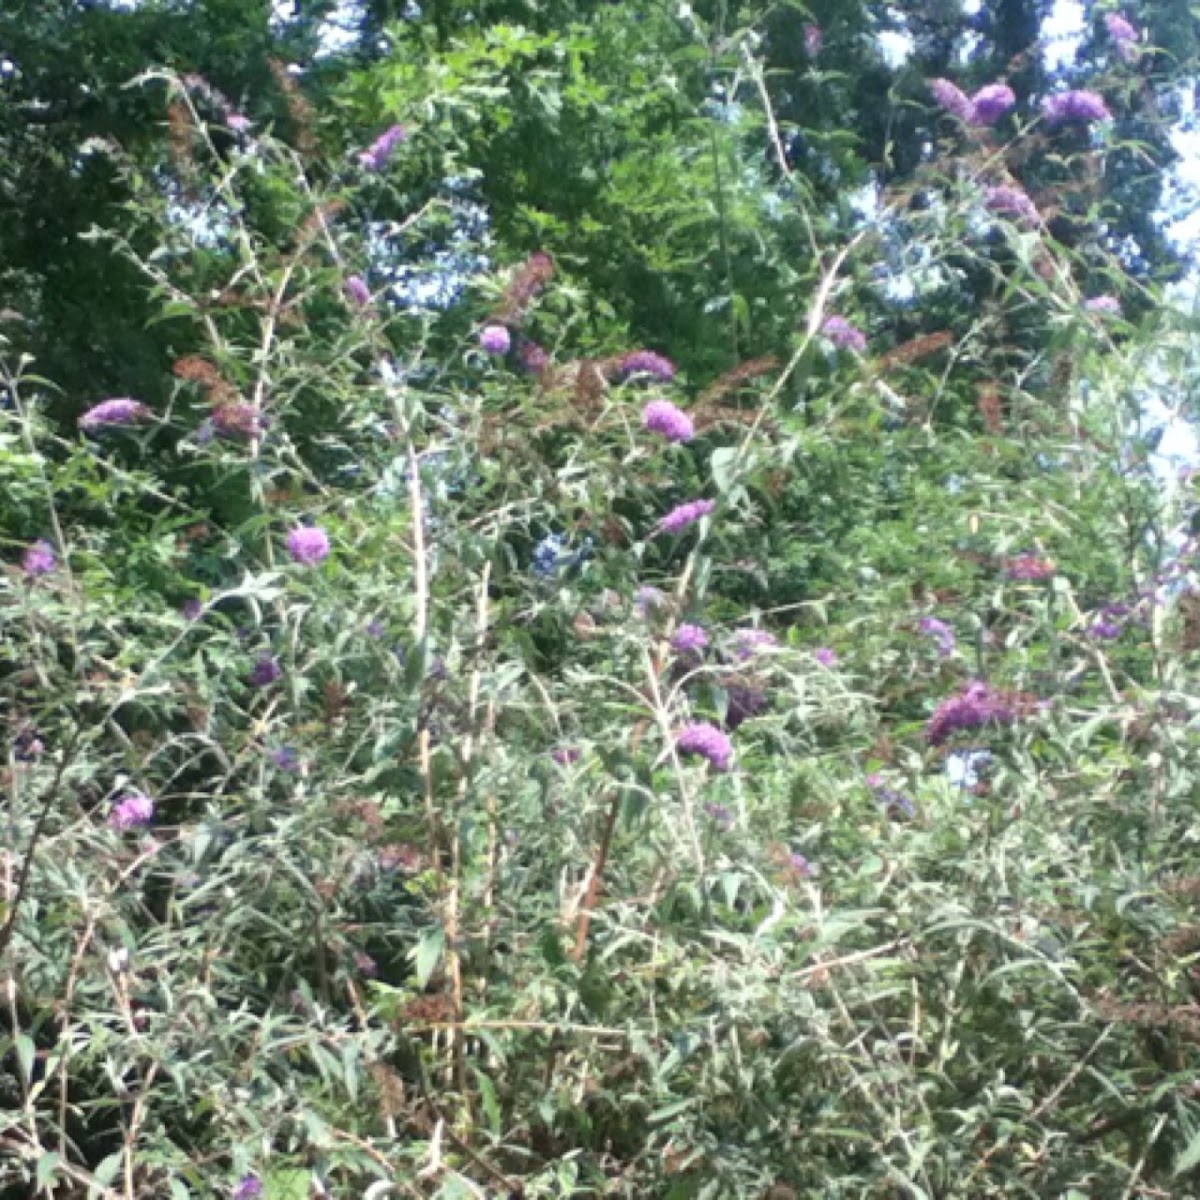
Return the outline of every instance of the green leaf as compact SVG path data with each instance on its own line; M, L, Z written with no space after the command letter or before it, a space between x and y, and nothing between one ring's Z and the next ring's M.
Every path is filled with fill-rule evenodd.
M445 930L440 926L424 932L413 956L417 979L417 986L422 989L426 987L445 950Z

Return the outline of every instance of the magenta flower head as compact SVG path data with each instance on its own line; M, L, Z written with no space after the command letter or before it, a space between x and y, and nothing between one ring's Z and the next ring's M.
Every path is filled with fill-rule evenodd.
M324 530L316 526L299 526L288 533L286 541L288 551L293 560L304 565L314 565L327 557L330 549L329 539Z
M81 428L89 430L107 426L129 425L142 421L150 416L150 409L139 401L126 397L109 399L97 404L79 417L78 423Z
M127 830L148 824L154 819L155 807L152 799L140 792L132 791L122 795L110 811L107 821L111 827L118 830Z
M823 335L837 347L861 353L867 348L867 340L864 334L844 317L837 315L832 315L825 319L821 328Z
M231 1193L231 1200L257 1200L264 1195L264 1187L261 1181L256 1175L249 1173L242 1177Z
M22 557L22 569L27 575L34 576L49 574L55 570L57 562L53 546L46 539L40 539L26 548Z
M401 142L405 141L406 133L401 125L397 124L390 127L367 148L358 154L359 162L368 170L379 171L384 168Z
M819 647L814 652L814 657L817 662L826 667L832 667L837 665L839 661L837 653L831 647Z
M1042 107L1043 114L1048 124L1054 126L1070 123L1080 123L1085 124L1111 119L1111 113L1103 97L1094 91L1084 90L1072 90L1045 97Z
M925 736L931 745L942 745L955 731L976 728L993 722L1008 723L1016 719L1016 710L1007 699L984 682L977 680L968 684L961 692L942 701L931 717L926 727Z
M706 632L700 625L685 623L679 626L671 640L671 645L679 653L695 653L703 650L708 646L709 640Z
M699 499L676 506L659 521L658 531L665 533L677 533L714 511L715 504L712 500Z
M961 89L946 79L937 78L930 81L929 87L937 103L947 112L964 121L971 121L974 115L972 101Z
M970 118L973 124L992 126L1016 104L1016 95L1008 85L996 83L984 86L975 93L971 100L972 112Z
M503 325L495 324L484 327L479 336L479 344L485 352L495 355L507 355L511 346L511 336L508 328Z
M815 23L807 23L803 29L805 53L811 59L817 58L820 54L823 47L823 31L820 25Z
M673 443L689 442L694 436L695 430L691 417L669 401L660 399L648 402L643 411L643 425L647 430L660 434Z
M551 757L554 762L561 766L568 766L578 761L581 756L581 752L579 748L574 746L561 746L554 749L551 753Z
M1121 315L1122 309L1117 297L1110 295L1101 295L1087 299L1084 306L1087 312L1105 315Z
M371 303L371 293L368 285L361 275L353 274L344 279L343 290L346 297L356 307L365 307Z
M986 187L984 195L985 206L991 211L1001 215L1009 216L1015 219L1036 222L1040 216L1034 203L1025 191L1018 187L1009 185Z
M676 745L681 753L699 755L708 760L715 770L723 772L731 769L734 752L732 742L726 734L710 722L697 722L686 725L676 735Z
M1031 554L1025 553L1006 560L1004 564L1005 574L1011 579L1019 581L1041 581L1051 578L1057 569L1052 561Z
M1125 63L1136 59L1138 51L1137 47L1138 33L1135 27L1125 18L1119 14L1111 13L1105 15L1105 24L1109 35L1114 43L1118 55Z
M651 376L668 382L674 378L676 371L674 364L664 356L649 350L637 350L626 354L620 361L618 369L623 378L639 375Z

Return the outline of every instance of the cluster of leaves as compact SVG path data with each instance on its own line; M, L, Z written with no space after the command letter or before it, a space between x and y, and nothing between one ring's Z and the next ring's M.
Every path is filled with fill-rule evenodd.
M1190 582L1189 488L1155 475L1146 452L1144 401L1196 378L1191 324L1132 279L1099 225L1105 145L1014 122L977 138L954 125L871 217L830 196L865 173L834 69L871 31L871 7L827 25L789 75L777 63L814 14L577 12L572 4L475 20L440 3L391 33L391 53L329 89L328 112L282 67L260 108L182 64L139 72L124 101L168 126L167 142L95 134L78 172L113 198L81 261L119 264L121 336L137 349L124 380L147 382L117 423L97 418L84 352L54 381L29 353L56 325L54 298L27 281L25 326L7 325L0 445L8 542L0 680L8 752L0 936L5 996L0 1027L0 1183L13 1195L309 1195L1001 1196L1183 1194L1200 1157L1197 1069L1200 860L1192 814L1198 748L1191 682L1200 629ZM1016 177L1079 220L1023 223L987 213L981 187ZM838 104L798 141L788 112L825 68ZM648 400L686 410L693 435L667 440L644 420ZM1117 280L1136 323L1085 302ZM701 498L712 508L674 532L662 517ZM359 154L398 115L410 131ZM1129 64L1101 80L1133 90Z

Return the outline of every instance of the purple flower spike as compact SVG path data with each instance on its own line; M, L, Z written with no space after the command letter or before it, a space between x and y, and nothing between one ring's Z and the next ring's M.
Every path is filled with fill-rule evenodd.
M1055 126L1067 123L1080 123L1087 124L1111 119L1111 113L1103 97L1095 92L1087 90L1071 90L1046 97L1042 105L1044 117L1049 125Z
M1000 185L986 188L984 196L985 206L993 212L1036 223L1040 216L1031 198L1019 187L1007 185Z
M845 318L838 315L832 315L825 319L821 328L823 335L838 348L845 349L860 353L866 350L867 344L866 335Z
M659 531L666 533L677 533L714 511L715 504L712 500L699 499L679 505L666 514L659 522Z
M1016 103L1016 95L1008 85L998 83L985 86L977 91L971 99L972 112L970 118L973 124L988 126L996 124Z
M314 565L327 557L330 547L328 537L324 530L316 526L300 526L289 532L286 541L288 551L293 560L304 565Z
M953 629L939 618L929 616L921 618L919 625L921 632L933 637L937 644L937 650L940 657L948 657L953 653L956 647L956 637Z
M129 398L123 397L109 399L97 404L79 417L78 423L81 428L89 430L112 425L130 425L146 419L151 415L148 407L139 401Z
M698 722L687 725L676 734L676 745L681 753L703 756L717 771L725 772L731 769L734 752L732 742L725 733L709 722Z
M1105 640L1112 640L1120 637L1123 631L1122 625L1115 621L1102 617L1095 620L1090 627L1089 632L1093 637Z
M689 442L694 436L694 424L689 416L670 401L660 399L649 402L643 410L643 425L647 430L660 434L673 443Z
M823 47L823 32L820 25L811 22L803 27L805 53L811 60L819 56Z
M403 127L397 124L392 126L382 134L365 150L359 153L359 161L367 170L380 171L385 167L397 148L405 139L406 133Z
M22 557L21 568L28 576L37 576L49 574L55 570L57 561L53 546L46 539L40 539L26 548Z
M936 709L926 727L925 736L931 745L942 745L955 731L980 727L991 722L1008 723L1016 719L1016 710L1006 698L993 690L986 682L976 680L967 685L959 694L946 698Z
M1104 16L1105 23L1108 33L1114 44L1118 56L1125 62L1130 62L1136 59L1138 52L1138 33L1135 27L1125 18L1119 14L1111 13Z
M947 112L964 121L971 121L973 117L973 106L969 97L952 82L938 78L930 81L930 90L938 104Z
M231 1194L231 1200L257 1200L264 1195L264 1187L260 1179L252 1173L247 1173L238 1183Z
M649 350L637 350L626 354L620 361L619 370L622 377L627 378L637 375L648 375L668 382L674 378L676 369L673 363L664 356Z
M672 647L679 653L687 654L700 652L710 644L706 631L699 625L685 623L679 626L671 641Z
M836 651L829 647L819 647L814 652L814 657L817 662L823 666L828 667L833 667L838 665L839 659Z
M511 346L511 336L507 327L497 324L493 324L483 328L479 336L479 343L482 349L487 353L500 356L508 353Z
M346 278L343 285L344 292L348 300L357 307L365 307L371 303L371 294L370 289L365 280L359 274L353 274Z
M154 819L155 807L153 800L140 792L134 791L123 794L110 811L108 821L112 828L124 831L149 824Z
M1087 312L1105 315L1113 315L1118 316L1122 313L1120 302L1114 295L1101 295L1087 299L1084 306Z

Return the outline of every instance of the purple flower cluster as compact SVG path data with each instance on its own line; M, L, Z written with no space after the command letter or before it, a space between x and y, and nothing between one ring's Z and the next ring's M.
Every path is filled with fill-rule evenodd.
M1011 579L1021 581L1041 581L1051 578L1057 569L1052 561L1027 553L1023 553L1005 561L1004 566L1005 574Z
M561 746L554 749L551 753L551 757L554 762L561 766L571 765L579 760L581 756L581 752L579 748L574 746Z
M346 278L343 284L343 291L348 300L357 307L365 307L371 303L371 293L368 285L361 275L353 274Z
M964 121L971 122L973 115L973 108L971 100L963 91L950 81L942 78L936 78L930 81L930 90L938 104L946 111Z
M390 127L367 148L359 153L359 162L368 170L379 171L384 168L401 142L405 141L406 133L402 125L396 124Z
M1105 15L1104 19L1108 34L1114 43L1118 56L1125 62L1133 61L1137 56L1138 31L1122 14L1110 13Z
M999 214L1033 222L1039 220L1040 215L1033 201L1023 189L1012 185L999 185L985 188L984 203L989 210Z
M155 812L155 806L152 799L140 792L132 791L122 795L110 811L108 818L109 825L118 830L126 830L149 824L153 819Z
M694 425L689 415L668 400L659 399L648 402L642 413L643 425L647 430L660 434L673 443L689 442L695 435Z
M21 563L22 569L27 575L34 576L49 574L55 570L57 563L55 552L51 543L44 539L39 539L24 550Z
M667 382L674 378L676 371L674 364L667 358L653 351L643 349L630 352L624 355L620 361L618 369L623 378L639 375L648 375Z
M288 533L286 541L288 551L293 560L304 565L314 565L327 557L330 549L329 539L324 530L317 526L299 526Z
M499 356L506 355L511 347L511 333L505 325L493 324L484 327L480 332L479 341L480 346L486 353Z
M714 511L715 504L712 500L698 499L677 506L669 512L660 520L658 530L664 533L677 533Z
M820 665L831 668L839 664L839 658L835 650L830 647L818 647L814 652L814 658Z
M257 659L250 673L250 683L257 687L265 687L278 680L282 674L282 669L277 659L272 654L262 654Z
M127 397L107 399L94 406L79 417L78 423L81 428L88 430L110 425L129 425L150 417L150 410L145 404Z
M956 731L976 728L993 722L1008 723L1016 718L1016 709L1009 700L991 688L986 682L975 680L970 683L958 694L947 698L938 706L926 726L925 735L930 745L941 745Z
M295 748L288 746L281 746L271 751L270 756L272 763L282 770L297 771L300 767L300 760Z
M1067 123L1090 123L1111 119L1111 113L1103 97L1094 91L1086 90L1072 90L1045 97L1042 105L1043 115L1048 124L1056 126Z
M732 742L726 734L710 722L696 722L684 726L676 735L676 745L680 752L702 756L709 761L715 770L723 772L730 770L734 754Z
M820 54L823 47L823 32L821 26L815 23L807 23L803 29L804 45L806 55L811 59L817 58Z
M1105 315L1120 315L1122 311L1120 302L1117 297L1110 295L1101 295L1087 299L1084 306L1087 312Z
M1007 84L995 83L980 88L971 99L971 115L969 119L974 124L992 126L1011 109L1016 105L1016 95Z
M867 340L865 334L841 315L832 315L825 319L821 328L823 335L836 347L861 353L867 348Z
M682 654L691 654L698 653L709 645L708 635L702 627L696 624L684 623L679 626L671 640L672 648Z
M953 629L945 622L934 616L927 616L920 619L919 628L922 633L930 636L935 640L939 656L944 658L952 655L956 647L956 637Z
M264 1195L264 1187L260 1179L251 1172L242 1177L231 1193L231 1200L257 1200Z

